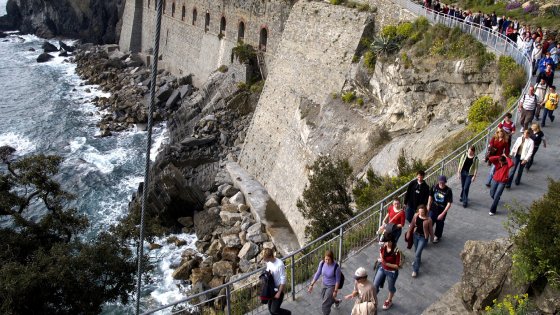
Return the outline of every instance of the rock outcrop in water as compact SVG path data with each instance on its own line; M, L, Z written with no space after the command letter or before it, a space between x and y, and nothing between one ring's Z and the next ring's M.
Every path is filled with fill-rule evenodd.
M120 23L124 7L124 0L7 0L7 15L0 18L0 30L13 30L17 29L24 33L31 33L46 38L51 38L55 36L62 36L81 39L85 41L98 44L118 42L120 34Z

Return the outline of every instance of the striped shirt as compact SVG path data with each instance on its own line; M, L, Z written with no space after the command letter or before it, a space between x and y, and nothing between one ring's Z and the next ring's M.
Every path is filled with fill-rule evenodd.
M537 104L537 97L534 93L533 95L525 94L523 98L522 103L523 109L530 111L535 109Z

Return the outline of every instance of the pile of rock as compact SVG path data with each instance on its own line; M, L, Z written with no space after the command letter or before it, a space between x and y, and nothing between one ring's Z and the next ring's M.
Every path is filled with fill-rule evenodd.
M148 118L148 109L151 79L150 70L145 65L142 57L138 54L129 54L119 51L116 45L95 46L89 45L83 45L73 60L77 63L77 73L89 84L98 84L103 91L111 93L110 97L94 97L94 103L101 111L105 111L98 125L101 131L101 136L110 136L112 131L122 131L135 126L141 130L145 129ZM159 70L155 84L156 87L154 121L164 120L177 109L182 99L192 94L193 90L191 76L178 78L163 70Z
M220 185L216 192L209 194L206 198L203 211L195 212L194 219L187 217L180 218L179 222L184 225L184 231L195 231L198 239L196 243L197 251L186 249L182 255L182 260L173 273L173 278L181 280L190 280L195 291L205 290L219 286L230 280L231 277L239 273L245 273L257 269L262 259L262 252L264 248L276 249L268 234L264 230L264 225L254 219L242 193L228 182ZM176 239L167 240L179 246L185 244ZM159 248L154 243L150 248ZM229 179L221 174L221 178Z
M37 57L36 61L39 63L50 61L55 56L51 53L58 52L60 57L67 57L71 55L76 49L74 46L70 46L59 40L59 48L49 42L45 41L42 45L43 52Z

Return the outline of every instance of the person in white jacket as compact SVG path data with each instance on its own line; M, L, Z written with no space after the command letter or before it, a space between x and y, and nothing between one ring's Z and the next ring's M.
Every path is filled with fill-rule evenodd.
M506 184L505 188L510 188L516 171L517 171L517 175L515 179L515 184L519 185L525 165L530 158L533 152L534 146L534 141L530 138L531 134L531 130L525 130L522 136L517 138L510 152L511 157L514 161L514 166L510 170L508 182Z

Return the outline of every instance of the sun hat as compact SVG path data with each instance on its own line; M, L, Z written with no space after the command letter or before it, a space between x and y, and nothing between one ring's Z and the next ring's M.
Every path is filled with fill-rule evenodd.
M368 276L367 273L366 269L362 267L360 267L355 271L354 278L357 279L363 278Z

